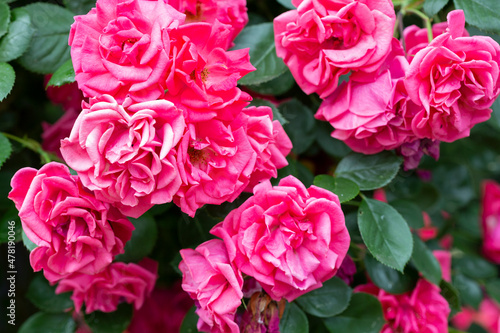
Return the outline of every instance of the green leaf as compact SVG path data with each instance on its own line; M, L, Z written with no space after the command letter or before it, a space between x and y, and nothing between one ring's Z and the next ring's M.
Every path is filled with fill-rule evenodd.
M452 311L451 314L452 315L461 310L461 307L459 294L456 288L448 282L444 280L441 280L441 282L439 286L441 289L441 294L448 302Z
M28 48L34 31L31 25L31 20L27 11L21 8L17 8L12 11L11 22L9 28L8 33L0 39L0 62L7 62L15 59L21 56Z
M424 225L422 211L419 206L414 203L410 201L404 200L396 200L390 202L390 205L398 211L403 217L411 228L416 229L422 228Z
M10 23L10 10L9 6L5 3L0 2L0 38L8 32L9 25Z
M59 87L60 86L74 82L75 82L75 74L71 58L62 65L56 70L48 82L46 87L53 86Z
M321 288L313 290L296 299L296 301L301 308L306 312L314 316L324 318L331 317L344 311L347 307L351 298L352 290L346 283L339 278L335 277L324 282Z
M12 152L12 147L10 142L1 132L0 135L0 168L2 167L4 162L9 158ZM2 65L1 63L0 66L0 70L1 72ZM0 73L0 78L2 75L2 73ZM0 84L1 87L1 82ZM0 80L1 81L1 77Z
M313 184L314 176L310 170L299 161L289 157L288 156L287 160L289 164L285 167L278 170L278 178L272 180L274 181L273 185L277 185L279 180L289 175L292 175L299 179L306 187L308 187Z
M292 150L297 154L301 154L307 151L307 150L315 140L315 120L312 111L296 99L292 99L292 100L282 103L278 106L279 111L288 122L288 123L284 125L284 128L289 137L292 142L293 146Z
M180 332L181 333L198 333L197 324L199 317L195 312L197 306L193 306L187 313L184 318L181 325Z
M22 234L22 239L25 246L30 252L38 246L30 240L25 233L23 229Z
M287 303L282 317L279 324L280 328L280 332L295 333L300 333L309 332L309 325L307 317L305 313L294 303Z
M155 246L157 238L157 228L155 220L152 216L147 213L145 213L137 219L129 218L135 228L130 239L126 244L124 253L116 256L115 260L129 263L133 262L137 263L145 257L149 255Z
M459 292L462 303L463 304L471 306L476 309L478 309L481 302L483 298L483 292L480 285L475 281L469 278L462 274L453 274L453 284Z
M323 188L332 192L338 196L340 203L344 203L353 199L357 196L359 192L359 188L357 184L347 179L338 177L334 177L327 175L319 175L314 178L314 185Z
M403 272L404 267L410 258L413 250L413 239L409 228L406 222L396 210L386 203L377 200L365 198L362 202L358 212L358 223L360 232L365 244L374 257L382 263Z
M500 33L500 2L497 0L454 0L455 7L458 9L463 9L465 16L466 22L479 28L489 32Z
M72 12L62 7L53 4L37 2L23 7L30 15L32 25L35 30L34 34L27 52L18 60L24 67L34 72L45 74L53 73L70 58L70 49L68 42L70 27L74 21Z
M341 314L335 317L326 319L324 322L330 333L379 333L385 322L381 305L377 298L369 294L363 293L354 293L351 298L351 301L348 308Z
M248 105L251 106L257 106L255 107L263 106L267 106L271 108L273 112L273 120L277 120L279 121L281 125L283 125L287 123L287 121L279 111L274 104L267 100L258 98L254 98L250 104Z
M413 237L414 245L412 257L412 261L415 266L420 273L429 281L438 286L442 278L442 274L441 267L438 261L432 252L426 245L418 236L414 234Z
M320 146L326 153L334 157L339 158L343 158L352 151L343 141L336 139L331 136L331 133L333 129L331 125L327 122L323 121L316 121L315 127L316 135L316 140Z
M295 81L290 71L286 70L283 74L269 81L256 85L247 85L248 88L253 91L263 95L271 95L275 96L284 94L291 89L295 85Z
M288 69L283 60L277 57L274 40L274 36L273 23L268 22L249 26L243 29L234 41L235 45L233 49L238 49L249 48L250 61L257 70L246 75L238 81L239 84L246 85L257 85L269 81L282 75Z
M10 64L4 63L0 63L0 101L6 98L6 97L11 91L14 85L16 75L14 70ZM10 155L10 144L8 140L2 135L3 139L0 140L0 145L5 144L9 144L9 150L8 154ZM0 168L3 163L1 155L4 155L0 146Z
M292 5L291 0L278 0L276 1L285 7L285 8L290 9L296 9L296 7Z
M133 312L132 305L125 303L121 303L114 312L107 313L99 311L95 311L89 314L84 314L85 321L91 329L93 333L121 333L126 330L130 323Z
M403 160L403 159L389 152L385 151L375 155L365 155L356 153L352 153L348 155L340 161L335 172L335 176L346 178L351 180L358 184L360 190L371 190L383 187L391 182L391 181L396 175Z
M497 267L493 264L482 258L478 256L470 255L465 255L458 258L454 258L452 263L455 270L461 272L465 275L473 279L484 279L493 278L498 276L498 271Z
M76 325L73 319L69 313L56 313L37 312L26 320L19 329L18 333L38 333L42 332L65 333L72 333L76 330Z
M449 0L425 0L423 8L425 12L429 17L433 17L435 15L442 9L446 6Z
M69 292L55 295L56 286L51 286L49 283L41 273L36 273L29 286L26 296L36 307L43 311L51 313L60 313L74 307L74 302L70 299L71 293Z
M498 303L500 304L500 278L495 278L497 279L490 280L485 283L486 293Z
M408 266L405 269L404 275L401 273L387 266L382 264L372 257L368 253L365 257L364 261L368 274L375 285L384 290L392 294L401 294L413 290L418 280L418 272Z
M72 11L74 13L78 15L80 15L87 14L92 8L96 6L96 0L63 0L65 7Z

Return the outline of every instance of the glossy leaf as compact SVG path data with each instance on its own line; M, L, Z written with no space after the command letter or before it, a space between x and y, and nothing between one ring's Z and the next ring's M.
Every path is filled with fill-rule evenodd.
M498 303L500 304L500 278L495 278L497 279L490 280L485 283L486 293Z
M403 217L411 228L416 229L422 228L424 225L422 211L419 206L412 202L407 200L396 200L390 202L390 205L398 211Z
M14 70L10 64L6 63L0 63L0 101L4 100L11 91L14 85L15 80L16 76ZM0 139L0 168L4 161L3 156L7 154L2 154L2 146L8 145L8 155L10 155L10 144L6 138L0 134L4 139Z
M157 229L155 219L147 213L145 213L137 219L129 218L135 228L130 239L125 246L125 253L116 256L116 261L131 262L138 262L150 254L154 247L157 239Z
M96 1L94 0L63 0L64 5L75 14L80 15L87 14L90 10L91 9L96 6Z
M26 296L36 307L43 311L53 313L61 313L66 311L69 309L74 307L74 303L71 299L71 292L59 294L55 294L56 286L51 286L42 274L38 273L34 277L29 286Z
M478 309L481 302L483 298L483 292L480 285L474 280L469 278L462 274L454 274L453 279L453 284L459 293L462 304L468 305L474 307L472 308Z
M10 19L10 10L9 6L5 3L0 2L0 37L4 36L7 32L9 27Z
M359 192L359 188L357 184L347 179L338 177L334 177L327 175L319 175L314 178L314 185L328 190L334 193L338 196L340 202L343 203L349 201L353 199L357 196Z
M1 133L0 134L0 168L2 167L4 162L9 158L12 152L12 146L9 140ZM0 63L0 70L1 72L1 67L2 67ZM2 74L0 72L0 76L0 78Z
M287 303L282 317L281 318L279 326L280 326L280 332L295 333L300 333L309 332L309 325L307 317L305 313L294 303Z
M446 6L449 0L426 0L424 3L423 9L428 16L431 17L435 15L442 9Z
M448 302L450 306L452 313L452 315L457 312L461 310L460 299L459 293L455 287L451 284L448 282L444 280L442 280L439 286L441 289L441 294Z
M418 274L414 269L407 266L403 274L379 262L369 254L367 254L364 261L367 271L373 283L382 289L392 294L401 294L413 290L418 280Z
M429 281L436 285L439 285L442 275L441 267L438 261L431 251L427 246L418 236L414 234L413 236L414 248L413 247L412 261L415 266L420 273Z
M358 224L361 235L368 249L377 260L386 265L402 272L412 253L413 247L413 242L410 230L406 222L396 210L386 203L377 200L365 198L362 202L358 212Z
M69 333L73 333L76 328L76 324L72 318L70 313L56 313L37 312L26 320L19 329L18 333L35 333L46 332Z
M275 96L283 94L290 90L294 85L295 81L290 71L286 70L283 74L269 81L260 84L254 85L247 85L248 88L253 91L263 95L271 95Z
M479 28L489 32L500 33L500 2L497 0L454 0L455 8L464 10L466 22Z
M15 59L21 56L28 48L34 31L31 25L31 20L28 12L25 9L17 8L11 11L11 22L9 26L9 31L0 40L0 62L7 62Z
M56 86L56 87L75 82L75 74L73 66L72 61L73 60L69 59L54 72L54 73L47 84L47 88L49 86Z
M306 312L314 316L325 318L334 316L344 311L347 307L351 298L352 290L345 282L338 278L336 277L324 282L322 287L309 292L296 299L296 301L301 308Z

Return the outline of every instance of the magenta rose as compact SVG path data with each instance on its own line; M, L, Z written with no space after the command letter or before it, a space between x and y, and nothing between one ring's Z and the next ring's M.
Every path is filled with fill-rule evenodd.
M275 42L277 55L282 58L289 68L299 86L308 94L316 92L322 99L331 94L337 86L339 77L352 71L374 72L381 66L390 48L395 20L395 13L391 0L372 1L362 0L294 0L292 2L298 9L285 12L274 19Z
M354 291L368 293L377 297L381 303L386 323L382 328L381 333L396 333L400 332L411 333L448 333L448 316L450 313L450 308L448 302L440 293L440 288L423 279L419 279L414 290L401 294L396 295L390 294L371 283L356 287Z
M446 32L438 36L426 47L417 53L411 63L406 75L405 85L412 102L424 107L412 117L412 131L420 138L426 138L449 142L468 136L472 127L476 124L489 119L491 111L490 107L500 93L499 71L500 55L500 46L491 37L481 36L463 37L465 20L463 11L457 10L448 13L448 28Z
M172 103L165 100L158 100L133 104L129 98L121 106L110 95L104 95L98 98L91 99L79 116L69 137L62 141L61 146L62 155L70 167L77 171L84 185L95 192L96 197L106 202L112 203L126 215L137 218L154 205L170 202L182 182L178 172L174 148L181 138L186 126L181 113Z
M500 264L500 186L497 182L490 180L485 180L482 185L482 203L481 224L483 236L483 241L482 250L484 255L493 262Z
M30 253L30 262L35 271L44 270L45 277L52 283L73 273L97 274L108 266L116 255L124 252L124 245L130 238L134 228L131 222L116 209L108 204L102 202L83 186L78 177L71 175L68 168L63 164L52 162L45 165L39 170L31 168L24 168L18 171L11 180L12 191L8 194L18 210L24 231L29 239L38 246Z
M79 312L83 304L85 304L85 313L88 314L97 310L104 312L113 312L121 302L133 303L136 310L142 306L146 297L151 293L155 285L157 277L157 262L151 259L145 258L138 264L131 263L115 262L111 264L103 271L97 274L92 275L80 273L75 273L60 281L56 289L56 294L67 292L73 292L71 298L74 302L76 311Z
M278 186L273 187L268 179L254 187L254 195L239 207L228 214L224 221L214 227L211 233L223 239L228 250L229 257L244 274L254 277L271 297L278 301L283 298L290 301L314 289L321 287L323 282L334 276L344 260L350 243L350 237L345 224L345 219L337 196L331 192L315 186L307 188L295 177L289 176L280 181Z
M235 314L237 309L240 305L243 297L242 289L243 285L243 278L240 271L234 266L229 259L224 243L220 240L216 239L212 239L198 246L195 250L191 249L184 249L180 251L182 258L179 267L183 275L183 280L182 287L190 296L195 302L197 308L196 313L200 316L197 326L199 331L206 332L224 332L239 333L238 325L235 322Z
M165 88L164 83L170 62L170 44L169 31L184 22L185 16L167 4L166 0L151 1L147 0L98 0L95 7L86 15L75 16L75 22L71 27L69 41L71 48L71 55L78 85L87 97L93 97L105 94L112 95L117 101L122 102L129 95L132 99L137 101L154 100L163 95Z

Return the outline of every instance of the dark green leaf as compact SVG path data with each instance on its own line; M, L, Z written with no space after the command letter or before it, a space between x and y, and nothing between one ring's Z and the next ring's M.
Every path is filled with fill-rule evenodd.
M292 5L291 0L278 0L276 1L285 7L285 8L290 9L296 9L296 7Z
M438 167L433 170L432 182L435 184L436 188L441 189L441 195L442 207L445 211L452 212L462 207L465 207L476 196L473 185L470 170L465 165L458 163L440 163Z
M469 255L465 255L459 258L454 258L452 263L454 269L461 272L465 275L473 279L484 279L493 278L498 276L498 271L497 267L493 264L482 258L478 256Z
M468 332L466 333L488 333L488 331L484 328L475 323L474 323L468 328Z
M249 26L242 30L235 40L235 45L233 49L238 49L249 48L250 61L257 70L246 75L237 82L243 85L257 85L271 80L278 77L284 73L287 68L282 59L278 58L276 54L273 25L271 22L268 22Z
M47 88L49 86L61 86L70 83L75 82L75 74L71 58L62 65L56 71L52 76L47 84Z
M307 317L305 313L294 303L287 303L282 317L279 324L280 328L280 332L295 333L300 333L309 332L309 325Z
M361 235L368 249L378 261L388 266L403 272L404 267L410 258L413 250L413 241L411 232L406 222L396 210L386 203L376 200L367 198L363 200L358 211L358 223Z
M263 95L272 95L277 96L285 93L291 89L295 83L295 81L290 71L286 70L283 74L269 81L256 85L247 85L248 88L253 91Z
M5 3L0 2L0 37L1 37L7 33L9 27L10 19L10 10L9 6Z
M466 22L479 28L489 32L500 33L500 2L497 0L454 0L455 6L458 9L463 9L464 11Z
M352 151L343 141L336 139L331 136L333 129L329 123L324 121L316 121L315 127L316 135L316 140L322 149L328 154L337 158L343 158Z
M5 243L9 241L9 235L14 236L14 243L22 239L22 227L17 215L18 211L14 206L6 212L0 221L0 243Z
M420 273L429 281L436 285L439 285L442 275L441 267L438 261L432 252L426 245L418 236L414 234L413 236L414 246L412 257L412 261L415 266Z
M34 32L31 23L30 17L27 11L21 8L12 9L11 21L8 33L0 39L0 62L7 62L15 59L21 56L28 48Z
M38 246L30 240L25 233L23 229L22 234L22 239L25 246L30 252Z
M360 190L371 190L383 187L391 182L391 181L396 175L402 162L402 158L385 151L381 153L373 155L366 155L354 153L348 155L340 161L335 172L335 176L346 178L351 180L358 184Z
M53 4L37 2L23 7L30 15L32 25L35 31L28 50L19 60L24 67L34 72L45 74L53 73L70 58L70 49L68 41L70 26L74 22L73 13L62 7Z
M363 293L354 293L351 298L351 301L348 308L341 314L335 317L329 318L324 321L325 325L330 333L379 333L385 322L381 305L377 298L369 294Z
M477 310L483 298L483 292L479 284L475 281L469 278L462 274L454 274L453 279L453 284L459 292L462 304L471 306Z
M425 0L423 8L425 12L429 17L433 17L435 15L442 9L446 6L449 0Z
M47 333L72 333L76 330L76 325L73 319L69 313L53 313L37 312L26 320L19 329L18 333L38 333L42 332Z
M413 290L418 280L418 273L408 265L403 274L387 266L382 264L372 257L371 255L367 254L364 261L368 274L375 285L384 290L392 294L401 294Z
M157 229L155 219L147 213L146 213L137 219L129 218L135 228L130 239L125 246L125 253L116 256L116 261L131 262L138 262L150 254L154 247L157 239Z
M114 312L107 313L99 311L95 311L89 314L85 314L85 321L91 329L93 333L121 333L129 326L133 312L133 308L132 305L125 303L121 303Z
M486 293L498 303L500 304L500 278L495 278L497 279L490 280L485 283Z
M55 294L56 286L51 286L49 283L41 273L37 273L34 277L30 284L26 295L29 300L42 311L53 313L57 313L64 312L74 306L73 301L70 299L71 293Z
M193 306L188 312L185 316L182 322L180 330L180 333L196 333L198 332L197 328L197 324L199 317L195 312L197 306Z
M271 108L273 112L273 120L277 120L279 121L281 125L283 125L287 123L287 121L281 114L274 104L269 101L262 99L258 98L254 98L250 104L249 106L257 106L255 107L263 106L267 106Z
M314 185L328 190L334 193L338 196L340 202L343 203L351 200L357 196L359 192L359 188L357 184L347 179L338 177L334 177L327 175L319 175L314 178Z
M10 156L12 151L12 147L10 142L1 132L0 135L0 168L1 168L3 164ZM1 63L0 65L0 72L1 70ZM0 74L0 78L2 76L1 72Z
M424 225L422 211L419 206L414 203L410 201L404 200L396 200L390 202L390 205L398 211L403 217L411 228L416 229L422 228Z
M500 100L498 97L493 104L492 107L492 109L493 111L491 115L491 119L487 122L493 125L497 130L500 130Z
M75 14L80 15L87 14L90 10L91 9L96 6L96 0L63 0L64 5Z
M0 63L0 101L6 98L6 97L11 91L14 85L16 75L14 70L10 64L6 63ZM4 139L0 139L0 145L7 144L9 145L9 156L10 154L10 144L8 140L2 135ZM4 161L2 161L2 156L0 156L0 168ZM1 148L0 146L0 155L4 155Z
M441 282L439 286L441 289L441 294L448 302L450 306L452 313L452 315L457 312L461 310L461 307L459 294L457 290L453 285L448 282L444 280L441 280Z
M301 308L306 312L314 316L325 318L334 316L344 311L347 307L351 298L352 290L345 282L335 276L334 278L324 282L322 287L309 292L302 296L296 299L296 301Z
M283 126L293 145L293 151L297 154L301 154L307 151L307 150L315 140L315 120L312 111L296 99L291 100L280 104L278 108L280 112L288 122L288 123Z
M299 161L296 160L289 157L287 160L289 165L285 167L278 170L278 179L273 179L274 183L272 184L275 185L279 182L279 180L289 175L292 175L299 179L306 187L308 187L313 184L314 176L310 170Z

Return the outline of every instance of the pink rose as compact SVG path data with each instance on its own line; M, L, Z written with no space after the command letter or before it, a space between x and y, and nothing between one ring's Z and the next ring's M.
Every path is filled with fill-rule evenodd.
M448 333L448 316L450 312L450 308L448 303L444 297L440 294L440 288L421 278L417 283L415 290L397 295L390 294L371 283L356 287L354 291L368 293L377 297L382 305L384 316L386 323L380 333L395 333L399 332L412 333Z
M461 330L467 330L473 322L485 329L489 333L500 333L500 305L490 298L486 296L481 303L478 310L468 307L464 307L461 312L458 313L451 319L454 326Z
M491 111L490 107L500 93L499 71L500 55L500 45L489 37L483 36L463 37L465 20L463 11L457 10L448 13L448 28L446 32L438 36L426 47L418 52L411 63L406 76L405 85L412 102L424 107L413 116L411 126L415 135L421 138L426 138L449 142L468 136L471 128L476 124L489 119Z
M205 332L224 332L239 333L238 325L234 321L236 310L240 306L243 295L242 291L243 283L243 278L240 271L233 266L229 259L224 243L220 240L216 239L212 239L198 246L195 250L189 249L184 249L180 251L182 258L179 267L183 275L183 280L182 287L190 296L194 300L197 308L196 312L200 318L197 325L198 330Z
M434 250L433 253L440 265L442 273L442 279L446 281L451 283L451 268L452 256L450 251L446 250Z
M62 155L70 167L77 171L84 185L95 192L97 198L106 202L112 203L126 215L137 218L155 204L161 204L171 201L181 182L178 172L174 148L181 138L185 127L184 119L179 110L174 107L172 103L165 100L159 100L133 104L129 98L121 106L110 95L104 95L98 98L91 99L79 116L69 137L62 141L61 146Z
M76 311L79 312L83 304L85 304L85 313L88 314L97 310L104 312L113 312L121 302L133 303L136 310L142 306L146 297L152 292L157 278L157 262L151 259L145 258L138 264L131 263L115 262L111 264L103 271L97 274L91 275L79 273L75 273L60 281L56 289L56 294L72 291L71 299L74 301Z
M79 88L90 98L104 94L112 95L117 101L122 102L129 94L135 101L154 100L163 95L165 88L164 83L169 64L170 42L169 31L184 22L185 16L167 4L166 0L151 1L147 0L98 0L95 7L86 15L75 16L75 22L70 29L69 44L71 48L71 55Z
M274 300L285 298L290 301L314 289L321 287L323 282L334 276L342 263L349 247L350 239L345 223L345 219L337 196L331 192L315 186L307 188L295 177L289 176L280 181L278 186L273 187L268 179L254 187L254 195L238 208L229 213L225 220L214 227L211 232L224 240L231 260L245 274L254 277Z
M14 201L19 213L23 228L28 238L38 246L30 253L30 262L35 271L44 270L45 277L52 283L73 273L97 274L112 262L114 256L124 252L124 245L130 238L134 228L130 221L108 204L102 202L84 187L77 176L71 175L67 167L59 163L53 162L45 165L39 170L28 168L24 168L18 171L11 180L12 190L9 194L9 198Z
M168 0L169 4L182 13L186 14L186 23L195 22L202 22L213 23L217 20L222 23L230 26L230 34L227 40L229 46L234 39L241 31L248 22L248 17L247 13L246 0Z
M381 66L390 48L395 20L395 13L391 0L372 1L362 0L294 0L292 2L298 9L286 12L275 18L274 23L276 50L279 57L283 58L301 89L308 94L315 92L324 98L331 94L337 86L339 77L352 71L374 72Z
M330 95L324 100L315 116L317 119L329 121L335 129L331 136L345 142L349 147L355 151L367 154L373 154L385 150L390 150L398 147L402 144L416 139L411 130L411 115L421 109L409 100L404 84L404 75L409 65L405 57L399 41L393 39L391 51L380 70L372 75L359 75L353 74L348 82L343 82L334 93Z
M492 180L485 180L482 185L482 205L481 224L483 235L483 241L482 250L484 255L490 260L500 265L500 185Z

